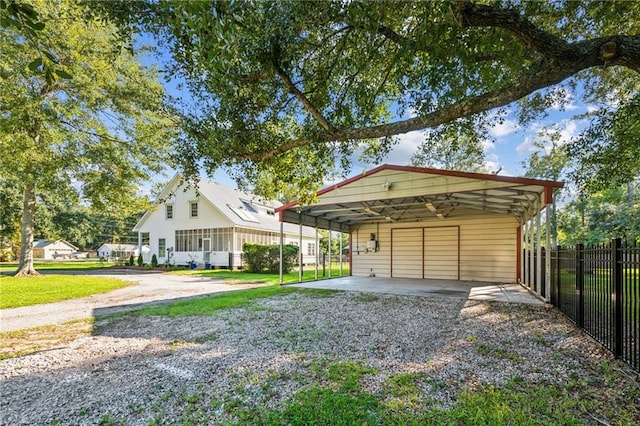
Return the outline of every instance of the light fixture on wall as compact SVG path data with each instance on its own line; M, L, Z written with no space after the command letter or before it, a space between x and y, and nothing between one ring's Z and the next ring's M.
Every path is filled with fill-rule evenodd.
M386 191L390 191L388 190L392 187L392 183L387 181L386 182L382 184L382 186L385 190Z

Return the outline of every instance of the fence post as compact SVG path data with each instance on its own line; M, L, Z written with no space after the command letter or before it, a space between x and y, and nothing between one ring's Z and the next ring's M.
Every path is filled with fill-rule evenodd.
M580 243L576 245L576 283L578 294L578 306L577 319L576 317L577 324L580 328L584 328L584 243Z
M621 244L621 238L616 238L611 241L611 247L612 277L613 283L612 283L614 302L615 328L614 354L618 358L623 357L623 268Z

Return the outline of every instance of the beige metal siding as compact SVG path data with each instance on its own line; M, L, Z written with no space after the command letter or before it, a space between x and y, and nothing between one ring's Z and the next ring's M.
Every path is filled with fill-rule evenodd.
M422 265L423 257L422 249L423 231L422 227L414 229L391 229L391 250L392 254L391 261L391 267L392 277L415 278L423 278L423 269Z
M443 279L458 279L459 263L458 227L439 227L435 228L424 228L424 278Z
M466 221L461 228L460 239L460 255L461 279L498 282L515 282L517 275L517 229L518 225L514 218L506 216L486 216Z
M442 226L459 226L460 250L459 254L460 280L500 282L515 282L517 271L517 222L513 217L489 214L481 214L454 220L452 219L425 221L420 227L430 228ZM391 228L394 228L394 240L397 229L410 228L416 233L416 223L395 224L363 225L352 236L353 241L352 274L359 276L367 276L372 272L381 277L391 277ZM366 241L371 233L376 233L379 244L379 252L366 252Z
M475 179L452 176L434 175L390 170L386 170L370 176L366 176L346 186L329 191L319 196L319 203L324 204L362 201L415 196L416 193L420 193L433 195L438 194L448 194L454 192L462 192L472 190L512 187L514 183L495 181L480 181ZM391 190L385 190L386 184L391 184Z

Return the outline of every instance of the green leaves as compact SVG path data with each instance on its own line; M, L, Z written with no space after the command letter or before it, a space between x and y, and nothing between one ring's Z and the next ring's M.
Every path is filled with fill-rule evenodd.
M330 1L316 2L284 1L186 2L172 1L110 2L104 12L130 17L136 24L158 35L173 57L172 75L185 77L194 100L191 111L184 111L185 139L190 139L183 169L194 172L203 163L210 172L218 166L250 171L248 176L236 173L246 183L270 192L307 194L364 151L372 161L379 161L396 135L418 130L450 128L447 123L470 119L480 131L490 126L496 108L508 108L524 122L535 122L562 103L562 93L583 94L577 89L584 82L584 99L606 100L613 93L625 102L638 92L633 86L640 68L638 20L625 18L640 14L639 2L604 3L564 1L485 2L415 1L393 2ZM449 133L450 149L464 146L477 154L477 141ZM618 50L613 58L603 59L599 47L614 34ZM297 166L301 159L319 168ZM426 155L434 154L433 146L425 144ZM280 182L267 174L284 173Z

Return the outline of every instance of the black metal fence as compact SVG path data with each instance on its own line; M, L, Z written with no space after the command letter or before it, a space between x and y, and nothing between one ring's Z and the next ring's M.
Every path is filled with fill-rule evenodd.
M640 371L640 245L636 242L624 242L618 238L609 243L587 248L581 244L571 248L561 247L551 251L551 292L550 296L551 302L580 327L614 353L616 357L623 359L635 369Z

